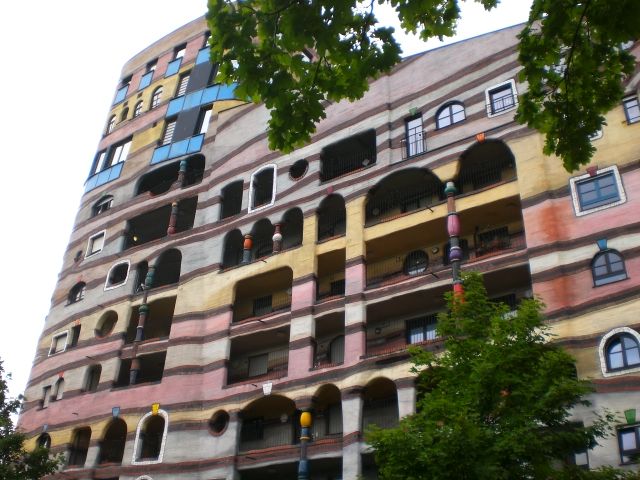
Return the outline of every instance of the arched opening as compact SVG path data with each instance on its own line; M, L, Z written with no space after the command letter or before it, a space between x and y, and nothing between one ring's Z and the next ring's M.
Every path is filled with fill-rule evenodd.
M95 331L95 335L100 338L104 338L111 333L117 322L118 316L116 312L111 310L104 313L97 323Z
M84 390L87 392L93 392L97 391L99 385L101 374L102 369L101 365L93 365L88 368L86 380Z
M62 377L57 380L55 384L53 396L53 400L57 401L62 399L64 395L65 381L63 377Z
M321 386L313 397L313 409L314 413L313 432L314 439L318 439L330 437L342 437L342 422L341 393L336 386L331 384Z
M628 333L622 333L609 339L606 345L606 356L607 370L612 371L623 370L640 366L640 345L637 339L632 335Z
M273 253L273 240L274 228L269 219L264 218L255 223L251 231L253 243L251 251L251 257L253 261L269 255Z
M120 122L122 122L126 120L128 116L129 110L128 106L127 108L126 106L122 111L120 117Z
M166 428L166 420L164 415L157 414L148 416L140 428L139 433L137 450L136 461L156 461L160 459Z
M243 244L244 238L240 230L234 229L225 235L223 243L222 268L227 268L238 265L242 262L243 250Z
M50 449L51 445L51 440L50 435L46 433L42 433L38 438L36 442L38 448Z
M344 235L346 230L346 212L344 200L340 195L332 194L325 198L321 203L317 211L318 235L318 241L321 241Z
M230 416L227 412L223 410L219 410L212 415L208 423L209 429L212 435L217 436L222 435L226 430L228 426L230 420Z
M171 186L178 180L179 166L180 162L178 161L158 168L142 176L138 184L136 191L136 195L140 195L148 192L153 196L162 194L170 190Z
M71 466L82 467L85 463L90 442L91 434L91 428L87 427L77 429L74 431L71 444L69 448L69 456L68 465Z
M152 95L151 100L150 108L152 109L156 108L160 104L162 97L163 89L161 85L154 90Z
M243 192L243 180L238 180L226 185L221 191L221 209L220 218L221 220L238 214L241 212Z
M314 368L324 368L333 367L342 364L344 360L345 340L344 335L345 331L344 312L333 312L315 319L314 356Z
M258 399L242 410L241 415L242 420L239 451L243 452L273 447L283 445L292 445L295 441L298 422L298 417L294 402L286 397L275 395L270 395Z
M624 259L620 253L614 250L606 250L596 254L593 258L591 266L594 286L600 286L626 279L628 278L626 271Z
M283 217L281 230L282 238L282 249L292 248L302 244L303 236L303 215L300 208L294 208L286 212Z
M158 259L155 266L153 285L151 286L154 288L178 283L180 277L182 256L180 250L176 249L171 249L162 253Z
M511 151L503 142L496 140L487 140L481 143L476 143L461 155L460 161L461 165L457 179L456 186L460 193L467 193L500 183L516 179L515 159Z
M391 428L397 426L399 419L397 394L397 390L394 382L386 378L379 377L369 382L364 389L363 398L363 412L362 416L363 432L370 425L376 425L381 428Z
M146 279L148 272L148 261L142 261L136 265L136 273L134 285L133 289L133 293L138 293L143 291Z
M67 300L67 305L72 304L81 301L84 297L86 290L86 282L79 282L73 286L68 295Z
M368 192L365 219L366 225L372 225L411 212L424 209L440 202L444 197L444 185L433 173L426 169L412 168L396 172L386 177Z
M100 445L99 464L111 463L121 464L126 443L127 429L126 423L121 419L115 417L109 424L105 431L105 433Z

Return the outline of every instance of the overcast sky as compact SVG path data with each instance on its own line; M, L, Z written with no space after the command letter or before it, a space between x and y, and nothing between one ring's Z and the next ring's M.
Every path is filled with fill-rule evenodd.
M104 127L123 64L149 44L206 12L206 0L114 0L106 1L76 0L5 0L0 3L0 37L2 48L2 109L0 117L0 157L4 166L0 191L0 243L4 257L0 288L1 305L0 357L4 362L5 371L14 373L9 388L14 396L24 390L42 326L49 309L50 301L88 172ZM531 0L502 0L502 4L489 15L478 4L465 2L456 41L526 21ZM437 41L425 43L401 34L404 54L408 55L442 45ZM389 23L391 16L379 11L378 16Z

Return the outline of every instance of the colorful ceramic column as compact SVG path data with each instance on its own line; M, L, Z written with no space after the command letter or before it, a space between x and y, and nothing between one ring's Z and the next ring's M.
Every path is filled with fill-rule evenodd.
M445 192L447 199L447 232L449 236L449 259L451 263L452 271L453 290L455 295L462 295L463 291L462 281L460 277L460 264L462 257L462 251L459 244L460 224L459 216L456 211L455 202L455 195L457 192L453 182L447 182Z

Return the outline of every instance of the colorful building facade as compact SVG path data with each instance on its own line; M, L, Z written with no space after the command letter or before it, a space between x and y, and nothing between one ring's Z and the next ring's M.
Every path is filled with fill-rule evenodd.
M558 159L542 156L542 136L513 121L519 95L527 87L518 81L516 26L407 58L390 73L370 83L370 90L360 102L331 104L310 143L288 155L268 150L266 138L267 108L235 99L233 87L215 84L215 67L208 62L206 22L199 18L152 44L127 63L93 161L32 370L20 423L32 446L39 443L65 455L66 464L56 478L141 480L297 478L301 412L310 410L313 420L307 451L311 479L376 478L374 459L362 435L369 424L390 427L415 410L415 388L406 347L413 344L438 352L443 348L434 329L452 280L445 184L455 183L462 270L482 271L490 296L515 307L522 298L540 296L557 340L577 358L578 375L594 382L593 405L621 413L616 435L571 460L586 467L627 464L640 447L640 425L635 413L640 401L640 112L637 95L640 72L627 80L625 101L609 113L591 166L569 175ZM575 421L592 422L592 409L578 409Z

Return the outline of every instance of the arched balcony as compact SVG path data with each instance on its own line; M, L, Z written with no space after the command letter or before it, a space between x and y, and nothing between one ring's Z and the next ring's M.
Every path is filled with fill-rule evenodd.
M399 418L397 388L393 381L382 377L371 380L366 386L363 393L363 400L362 423L364 432L371 425L375 425L381 428L391 428L398 425Z
M317 211L318 238L318 242L327 240L336 237L344 235L346 231L346 212L344 199L340 195L332 194L325 198L321 203Z
M277 395L271 395L257 399L241 411L242 422L240 435L239 452L245 452L292 444L296 442L298 426L298 416L294 402L286 397Z
M511 151L503 142L496 140L487 140L481 143L476 143L461 155L459 172L455 183L459 193L465 194L504 182L516 179L516 172L515 159Z
M105 431L104 437L100 443L99 463L101 464L110 463L121 464L123 457L126 442L127 432L127 425L121 418L115 418L110 422Z
M342 420L342 411L341 392L334 384L328 384L320 387L313 397L313 414L314 418L313 425L313 436L314 440L333 438L341 438L343 433Z

